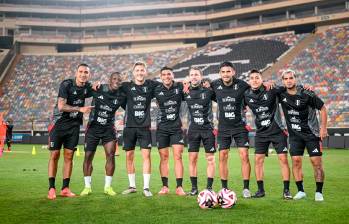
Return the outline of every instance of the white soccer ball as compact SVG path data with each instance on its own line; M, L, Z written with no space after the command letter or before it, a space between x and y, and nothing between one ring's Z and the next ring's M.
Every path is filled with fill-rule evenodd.
M225 189L220 190L217 195L217 200L219 205L223 208L231 208L235 205L237 201L237 197L235 192L231 190L227 189L223 188Z
M217 201L217 196L215 192L206 189L202 191L198 194L197 200L200 208L205 209L213 208L217 206L218 202Z

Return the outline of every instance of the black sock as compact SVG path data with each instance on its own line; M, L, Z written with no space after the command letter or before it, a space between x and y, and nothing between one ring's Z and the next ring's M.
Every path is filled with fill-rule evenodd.
M318 192L322 193L323 184L325 183L322 182L316 182L316 192Z
M193 176L191 176L190 179L192 186L192 188L197 189L197 177Z
M162 182L163 186L169 187L168 186L168 177L161 177Z
M176 178L177 188L180 187L182 187L183 178Z
M49 190L51 188L55 188L55 177L49 177Z
M298 191L304 192L303 183L303 181L296 181L296 183Z
M227 190L228 186L228 180L221 179L222 188L226 188Z
M289 187L290 181L283 181L284 187L284 191L289 191Z
M258 189L260 191L264 192L264 184L263 180L259 180L261 181L257 181Z
M207 178L207 189L210 190L212 189L212 185L213 185L214 178Z
M244 189L249 189L249 180L247 179L248 180L243 180Z
M64 180L63 178L63 183L62 190L65 188L69 187L70 178L65 178Z

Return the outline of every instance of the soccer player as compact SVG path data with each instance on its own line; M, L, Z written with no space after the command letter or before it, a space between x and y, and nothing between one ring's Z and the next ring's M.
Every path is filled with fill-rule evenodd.
M152 143L150 127L151 123L150 114L150 104L153 97L153 93L155 86L159 84L159 82L145 79L147 72L146 64L142 62L136 62L132 68L134 80L122 83L121 90L125 93L126 97L125 124L123 132L123 148L126 152L126 165L129 181L129 188L122 192L123 194L136 193L135 177L134 152L137 140L139 142L143 159L143 178L144 182L143 193L147 198L153 196L149 189L151 170L151 159L150 155L151 151Z
M13 124L13 120L10 118L9 118L6 123L7 128L6 129L6 143L8 148L7 151L11 151L12 137L13 133L13 129L14 125Z
M106 159L105 170L106 175L105 178L104 193L111 196L117 195L116 194L111 186L113 176L115 168L115 158L116 132L114 127L115 119L115 112L120 106L124 107L125 97L123 93L118 88L121 83L120 73L116 72L110 75L109 83L101 85L100 86L97 91L92 91L93 99L92 104L94 107L90 113L88 126L85 137L85 156L83 168L85 187L80 195L83 196L88 195L92 193L91 184L91 176L93 169L92 162L99 142L102 141L105 152Z
M292 168L298 191L298 192L294 197L295 200L301 199L306 197L303 186L302 159L306 147L313 167L316 184L315 201L324 201L322 191L324 180L324 172L322 162L322 150L321 141L327 137L327 110L323 102L315 93L296 86L297 82L296 76L294 70L287 70L282 73L282 81L287 90L283 93L280 94L280 101L282 106L288 129L289 135L290 152L292 160ZM320 127L316 114L316 110L320 111L321 124Z
M186 195L182 187L183 177L183 168L182 155L184 147L184 140L182 130L182 125L180 116L180 112L183 96L184 98L183 89L183 83L174 82L174 74L172 68L164 67L160 71L160 78L163 83L154 88L154 95L157 101L159 108L157 119L157 129L156 136L159 154L160 156L160 164L159 168L163 186L159 193L161 195L169 193L168 183L169 167L169 147L172 146L174 160L176 181L177 183L176 190L176 194L180 196Z
M220 79L215 80L210 84L215 93L218 105L218 122L219 120L218 129L218 139L219 161L219 170L222 184L222 188L228 188L228 161L229 151L232 141L233 137L238 148L241 162L241 168L243 180L243 191L242 193L244 198L250 198L251 194L249 188L250 173L251 169L248 152L249 145L248 130L245 128L246 124L242 114L244 93L250 86L244 81L235 77L236 72L232 62L222 62L219 68Z
M69 186L70 178L72 171L74 152L78 143L79 137L80 126L82 123L83 113L89 113L93 107L91 106L84 106L85 102L85 98L91 97L92 88L88 81L90 77L90 70L87 64L79 64L75 73L75 79L68 79L63 81L60 85L57 103L54 110L54 125L49 134L50 144L50 155L48 167L49 185L48 199L54 200L56 198L55 181L58 163L60 156L60 150L63 144L64 150L63 186L60 194L64 197L73 197L76 195L70 191Z
M188 195L194 196L198 194L197 177L197 163L200 146L201 141L202 142L205 150L205 155L207 163L207 183L206 187L208 190L212 190L215 172L215 160L214 153L216 152L215 141L215 137L213 133L213 123L212 104L212 100L215 100L215 93L210 89L202 87L202 71L197 68L191 68L189 72L190 82L190 86L189 93L185 94L185 101L186 101L189 113L188 145L189 157L189 171L192 188Z
M255 143L255 171L258 189L254 196L256 198L264 197L265 193L263 181L264 175L264 161L265 157L268 153L269 145L272 143L278 155L284 185L283 194L283 199L292 199L289 189L290 177L290 169L288 163L287 154L288 150L287 145L287 136L285 132L286 127L282 123L279 105L279 100L278 96L280 92L285 91L285 88L274 88L267 91L263 84L262 74L256 70L251 70L249 77L249 83L251 87L244 94L245 103L252 111L255 117L256 130Z

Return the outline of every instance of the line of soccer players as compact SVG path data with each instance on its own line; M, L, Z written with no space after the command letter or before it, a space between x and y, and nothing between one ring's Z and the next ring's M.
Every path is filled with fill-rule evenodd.
M265 157L268 153L269 145L272 143L278 155L283 181L283 199L293 199L289 188L290 172L287 156L289 150L292 160L292 168L298 191L294 199L301 199L306 197L303 187L302 158L306 147L314 170L316 185L315 201L323 201L322 189L324 180L321 140L327 136L327 113L323 101L311 91L296 84L296 75L291 69L282 73L283 87L275 86L269 82L263 82L262 74L256 70L250 71L249 84L235 77L235 68L231 62L223 62L219 69L220 78L204 85L202 70L192 67L189 72L189 83L175 82L172 69L164 66L160 72L161 82L146 79L147 69L145 63L137 62L132 68L134 80L121 83L119 73L111 74L109 83L92 87L88 80L91 73L87 64L80 64L77 69L75 79L68 79L61 83L54 115L54 125L50 133L49 185L48 199L56 199L55 179L61 146L64 146L64 159L63 182L61 196L68 197L76 196L68 189L72 168L72 159L77 145L83 113L90 113L85 139L85 158L83 167L85 186L80 196L89 195L92 191L91 184L92 162L98 143L102 141L106 156L106 171L104 193L112 196L116 195L111 186L115 165L115 155L116 134L114 129L115 113L120 106L125 109L125 127L123 131L123 148L126 152L126 165L130 187L121 194L136 193L134 154L136 143L140 145L143 161L143 195L150 197L151 153L150 108L151 101L154 97L158 105L156 140L160 157L160 173L162 182L161 195L169 193L168 179L169 171L169 147L173 148L174 169L176 178L176 195L186 195L182 187L183 177L183 165L182 158L184 143L180 112L186 107L189 117L188 140L189 162L189 171L192 188L188 195L198 195L197 174L197 164L199 148L203 143L207 165L207 189L212 189L215 172L216 137L214 133L213 124L212 100L218 103L218 133L217 137L219 156L219 171L222 188L228 188L228 160L230 147L234 138L241 161L241 170L243 181L243 189L242 194L244 198L254 197L258 198L266 196L263 181L264 175L263 166ZM255 117L256 128L255 147L255 168L258 190L253 196L249 189L249 184L251 169L248 152L249 146L248 131L244 117L244 110L247 105ZM279 104L281 104L287 126L287 130L282 123ZM84 106L85 99L93 96L92 106ZM315 111L320 110L321 125L319 125ZM287 135L289 135L289 148L287 142Z

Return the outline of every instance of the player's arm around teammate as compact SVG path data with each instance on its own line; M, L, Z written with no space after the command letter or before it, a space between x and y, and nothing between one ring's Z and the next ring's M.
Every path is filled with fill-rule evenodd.
M281 94L280 101L284 112L289 134L290 152L292 159L292 169L298 192L295 196L294 199L298 200L306 197L303 186L302 158L303 158L305 147L307 149L311 163L313 167L316 186L315 197L315 201L324 201L322 191L324 180L324 171L322 161L322 147L321 142L327 135L327 111L323 101L312 91L308 91L296 86L297 82L296 76L294 70L287 70L282 73L282 81L287 90L287 91ZM316 110L320 110L321 125L319 125L316 115Z
M292 199L289 189L290 173L287 156L287 137L283 131L285 129L281 120L278 95L284 88L278 88L278 87L268 90L263 85L263 78L261 73L256 70L252 70L249 75L249 83L251 88L245 91L244 98L245 103L251 110L255 117L256 130L255 143L255 172L258 188L258 190L253 197L258 198L265 196L264 183L264 163L265 157L268 153L269 145L273 144L278 156L284 185L283 194L284 199Z
M126 165L129 182L129 188L122 192L124 194L135 193L136 191L135 175L134 156L134 152L137 141L139 142L143 160L143 194L147 197L153 196L149 189L151 170L151 151L152 143L150 127L151 123L150 116L150 108L151 100L153 97L153 91L158 82L150 80L146 80L147 72L146 64L142 62L138 62L134 64L132 71L133 73L133 80L129 82L124 82L121 87L122 91L126 94L125 126L123 132L123 148L126 152Z
M82 196L88 195L92 193L91 182L91 177L93 169L92 162L99 142L102 141L105 153L106 160L105 167L105 178L104 193L113 197L116 194L111 186L115 168L115 155L116 135L114 125L115 113L118 108L124 104L125 98L122 92L118 89L121 82L120 75L117 71L110 75L109 84L101 85L98 90L93 92L93 99L92 104L96 107L90 112L89 122L85 137L85 156L83 165L83 169L85 186L84 190L79 194Z
M248 131L245 127L245 123L242 117L243 95L244 91L250 87L246 82L235 77L236 72L232 62L222 62L219 69L220 78L212 82L211 85L216 95L219 112L218 118L219 122L218 127L219 169L222 184L222 188L228 188L228 165L229 151L233 137L238 148L241 164L241 170L243 181L243 197L248 198L252 196L249 190L250 169L251 170L248 152L249 144Z
M48 167L49 187L48 199L52 200L56 198L55 179L57 171L58 161L60 157L60 150L63 144L64 150L63 186L62 187L61 196L68 197L73 197L76 195L70 191L69 186L70 178L72 171L73 158L74 152L78 143L80 126L82 123L82 119L83 113L89 113L92 108L91 106L84 106L85 98L91 97L91 85L87 83L90 76L90 71L88 65L84 64L79 64L75 73L75 79L68 79L63 81L60 86L58 96L57 104L54 110L54 116L55 124L50 132L50 155Z
M159 168L163 186L159 193L160 194L166 194L169 192L168 183L169 167L168 163L169 153L169 146L173 148L174 168L176 179L176 194L181 196L185 195L182 185L183 179L183 166L182 155L184 147L184 141L180 116L180 112L183 95L183 87L182 83L174 82L174 74L171 67L163 67L160 72L160 78L162 83L155 88L154 93L154 97L156 98L159 108L156 137L160 159L160 164Z
M202 71L197 68L191 68L189 72L190 81L191 85L189 91L185 96L185 98L188 108L189 123L188 138L189 166L189 171L192 188L188 195L194 196L198 194L197 175L197 164L200 146L202 141L205 151L205 155L207 166L206 170L207 178L207 183L206 188L211 191L215 174L215 158L214 154L216 151L215 137L213 133L213 127L212 100L215 100L215 96L212 90L207 88L203 88L202 83L201 84L203 78Z

